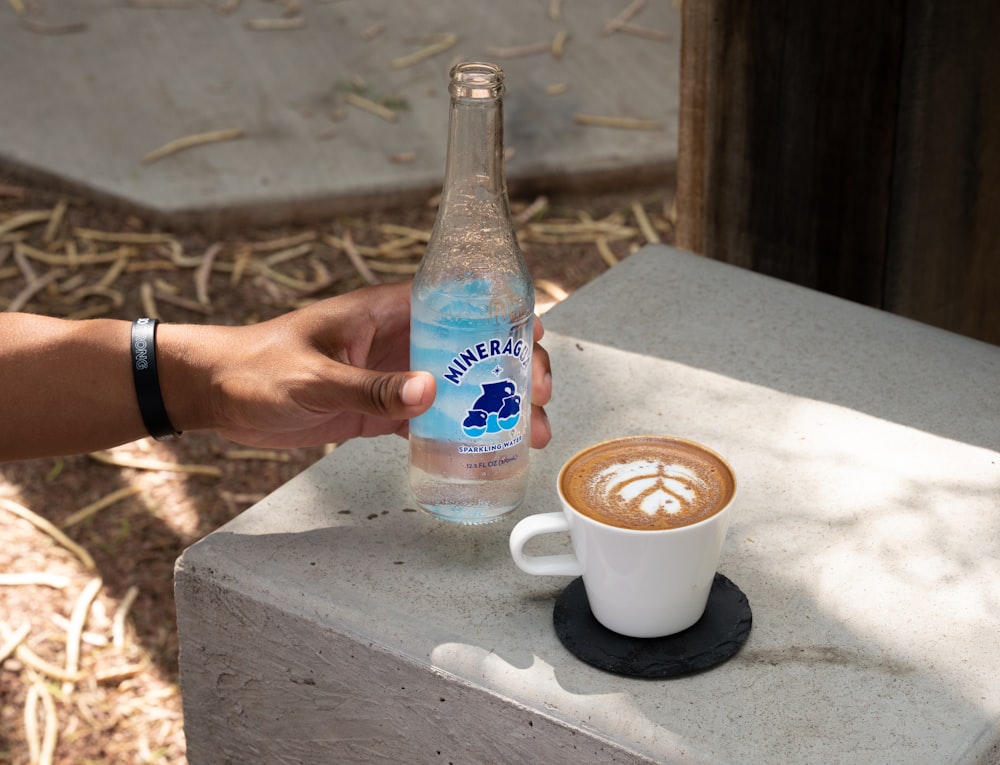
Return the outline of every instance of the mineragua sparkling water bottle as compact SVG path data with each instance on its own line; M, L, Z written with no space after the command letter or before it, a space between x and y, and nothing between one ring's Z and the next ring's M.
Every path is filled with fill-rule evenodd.
M433 372L438 390L432 409L410 422L410 483L419 507L438 518L462 524L488 523L514 510L524 499L528 477L534 296L533 283L515 234L508 203L503 154L502 69L489 63L464 63L451 69L449 134L445 178L437 219L413 286L411 322L411 369Z

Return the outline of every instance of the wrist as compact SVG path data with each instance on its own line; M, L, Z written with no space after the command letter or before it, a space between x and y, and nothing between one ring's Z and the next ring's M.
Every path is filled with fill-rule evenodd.
M224 352L225 344L219 338L226 327L162 323L157 326L157 353L160 387L167 414L176 431L217 429L223 425L217 400L219 371L225 358Z
M134 321L131 326L131 363L134 387L141 418L148 433L158 440L169 440L182 434L173 425L166 411L161 391L156 340L158 320L145 317Z

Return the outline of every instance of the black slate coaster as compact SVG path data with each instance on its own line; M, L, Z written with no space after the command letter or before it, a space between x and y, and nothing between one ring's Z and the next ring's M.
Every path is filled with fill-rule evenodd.
M748 637L752 623L752 614L746 595L725 576L716 573L704 615L696 624L682 632L661 638L631 638L611 631L597 621L590 609L582 578L575 579L557 598L553 616L556 633L566 648L578 658L593 666L613 673L642 678L670 678L708 669L725 661L739 650Z

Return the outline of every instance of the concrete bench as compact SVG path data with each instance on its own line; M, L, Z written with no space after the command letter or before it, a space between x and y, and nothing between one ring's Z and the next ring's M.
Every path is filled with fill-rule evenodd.
M455 528L415 512L407 489L405 441L395 438L351 441L185 552L177 564L176 587L186 734L191 765L227 763L839 763L870 764L1000 763L1000 348L662 246L649 246L578 292L545 317L557 389L549 411L556 435L549 448L534 453L527 506L510 519L484 528ZM523 514L557 510L553 486L558 466L575 450L602 437L648 431L677 434L709 444L731 459L741 488L720 570L747 594L755 617L749 640L735 657L710 671L671 680L645 681L610 674L581 663L560 644L552 625L553 601L570 580L530 577L512 566L507 548L508 531Z

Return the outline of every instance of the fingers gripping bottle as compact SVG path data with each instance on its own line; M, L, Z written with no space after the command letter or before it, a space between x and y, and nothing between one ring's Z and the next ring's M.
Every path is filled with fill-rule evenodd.
M440 519L465 524L489 523L514 510L523 501L528 477L534 296L533 284L515 234L508 203L503 156L502 69L489 63L464 63L451 69L449 134L445 178L437 219L413 285L411 317L411 369L428 370L436 376L437 393L433 408L410 422L410 482L418 505Z

